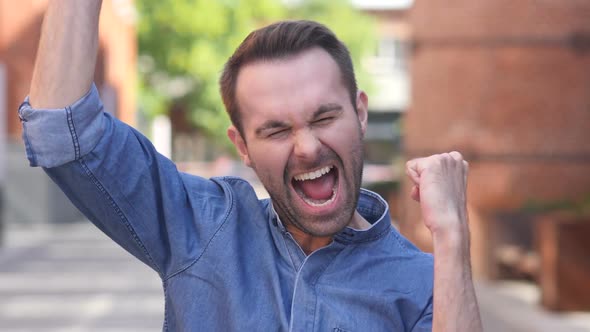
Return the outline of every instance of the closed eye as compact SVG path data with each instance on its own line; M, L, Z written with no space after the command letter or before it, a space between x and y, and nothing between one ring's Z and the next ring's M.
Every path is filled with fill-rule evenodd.
M313 124L318 125L326 125L330 123L334 120L334 117L324 117L313 121Z
M280 129L269 132L267 136L265 137L275 139L284 137L288 134L289 130L288 128L283 128L285 129Z
M327 103L329 104L324 104L319 107L314 113L312 119L311 124L317 126L325 126L330 124L342 114L343 110L342 106L338 104L332 103Z

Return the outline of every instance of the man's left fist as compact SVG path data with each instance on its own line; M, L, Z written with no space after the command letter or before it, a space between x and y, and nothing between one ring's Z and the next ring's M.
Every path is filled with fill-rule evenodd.
M420 203L424 223L434 235L442 231L462 231L467 225L466 191L468 168L468 164L459 152L453 152L434 155L428 157L412 159L406 163L406 172L414 184L411 193L411 197Z

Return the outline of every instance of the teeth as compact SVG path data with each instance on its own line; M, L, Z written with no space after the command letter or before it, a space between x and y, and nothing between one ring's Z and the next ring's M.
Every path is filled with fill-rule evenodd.
M327 166L325 167L311 172L300 174L295 176L294 179L298 181L312 180L320 177L325 174L326 174L331 170L333 166Z

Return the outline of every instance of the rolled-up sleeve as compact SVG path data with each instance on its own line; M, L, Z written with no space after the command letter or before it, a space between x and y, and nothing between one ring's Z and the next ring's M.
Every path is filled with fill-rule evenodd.
M103 111L103 104L94 85L91 90L77 102L63 109L33 109L26 100L19 110L24 129L23 133L28 157L32 166L40 166L82 213L102 231L128 251L158 272L163 279L189 266L199 256L227 218L232 204L230 189L226 184L179 172L172 161L158 153L152 143L138 131Z
M89 92L75 103L62 109L33 109L27 97L19 109L19 117L23 126L23 139L25 144L27 156L31 166L39 166L49 168L59 166L81 158L93 149L102 137L104 130L104 118L102 114L103 106L94 83Z

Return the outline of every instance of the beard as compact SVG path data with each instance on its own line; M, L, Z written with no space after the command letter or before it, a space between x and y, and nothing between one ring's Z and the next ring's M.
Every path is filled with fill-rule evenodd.
M282 178L273 176L256 167L254 162L252 166L267 191L278 214L285 226L291 225L310 235L318 237L326 237L335 235L343 229L351 222L357 206L362 178L363 164L363 154L362 140L355 141L347 152L348 160L344 161L336 152L324 145L315 161L303 163L298 162L291 158L284 170ZM337 180L337 193L338 205L329 212L320 215L310 213L301 207L302 200L293 188L290 169L312 169L329 164L335 165Z

